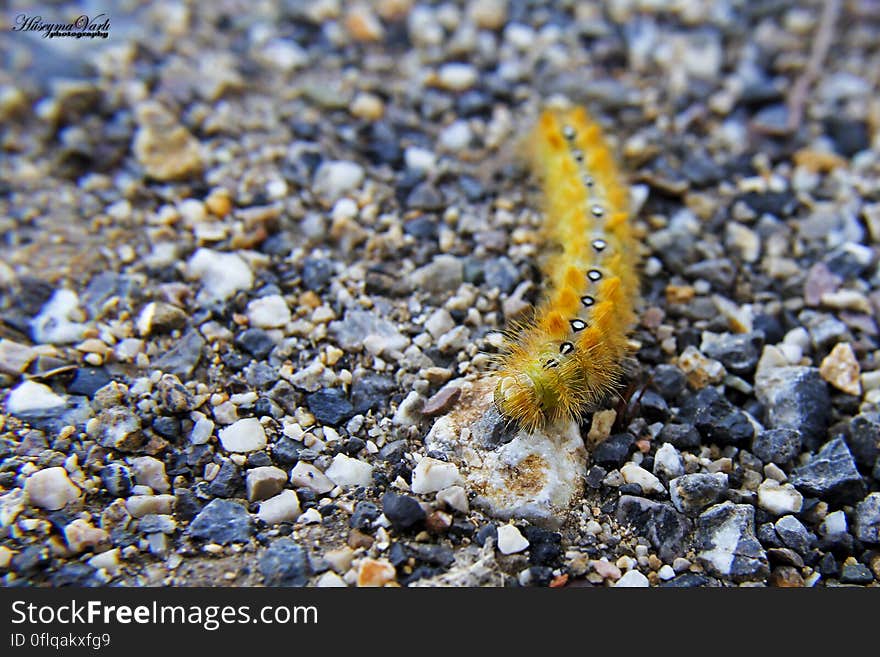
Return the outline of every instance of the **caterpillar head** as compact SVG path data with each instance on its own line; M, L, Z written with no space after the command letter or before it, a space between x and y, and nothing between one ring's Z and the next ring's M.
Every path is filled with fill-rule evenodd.
M547 424L571 415L572 391L569 368L552 352L543 354L519 367L500 372L494 393L495 404L501 414L517 423L525 430L531 432Z

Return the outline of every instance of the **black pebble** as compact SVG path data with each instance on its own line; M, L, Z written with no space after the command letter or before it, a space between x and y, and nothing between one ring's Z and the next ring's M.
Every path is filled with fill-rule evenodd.
M641 394L638 398L639 407L641 416L650 423L665 421L669 415L669 409L667 404L662 396L650 390L648 390Z
M635 437L628 433L619 433L610 436L596 447L593 453L593 461L597 464L607 468L617 468L624 464L635 441Z
M705 440L723 446L729 445L742 446L748 442L754 436L754 427L745 414L734 406L725 398L713 388L709 387L702 390L686 401L681 410L681 416L692 422Z
M319 422L323 424L336 426L346 421L355 415L355 411L342 389L336 388L328 388L306 395L306 402L310 410Z
M236 337L235 344L249 353L256 358L260 359L265 358L274 347L275 343L265 330L258 328L248 328Z
M497 526L492 523L485 525L478 530L475 536L475 542L480 546L484 546L487 539L491 538L497 543Z
M243 478L237 465L229 459L223 462L218 473L212 481L208 484L207 489L210 494L216 497L223 498L230 498L236 496L236 493L242 489L244 482Z
M308 290L315 292L319 292L327 285L334 275L334 266L332 261L324 258L308 258L303 262L302 280L303 286Z
M288 536L277 540L272 543L259 559L259 568L267 586L300 587L305 586L312 571L308 555L305 549Z
M273 445L272 453L275 461L288 465L296 463L299 459L300 451L306 448L304 444L287 436L282 436L277 439Z
M426 516L425 512L417 500L409 496L388 492L382 497L382 506L383 512L392 524L395 529L402 530L409 529L423 522Z
M870 135L866 122L833 116L825 120L825 130L831 138L838 153L846 157L851 157L857 153L868 148L870 144Z
M662 397L668 401L674 400L683 392L686 386L686 378L684 374L677 366L669 364L663 364L656 366L651 378L651 385Z
M73 378L66 388L68 394L85 396L91 398L97 390L108 384L111 380L110 376L101 368L78 368Z
M361 530L366 530L370 528L373 521L380 516L380 512L377 506L371 502L365 501L359 501L356 506L349 522L350 527Z

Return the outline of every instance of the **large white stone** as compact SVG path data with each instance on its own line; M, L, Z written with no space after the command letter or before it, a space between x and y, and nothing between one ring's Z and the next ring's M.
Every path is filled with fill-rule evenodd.
M267 329L268 328L276 328L285 326L291 320L291 312L285 300L279 295L269 295L249 302L246 312L250 325L256 327Z
M244 418L219 431L219 439L224 449L231 452L246 453L263 449L267 443L265 431L257 418Z
M442 461L429 457L423 457L413 471L411 488L414 493L420 494L440 491L461 482L458 468L455 464Z
M349 457L339 452L334 458L331 464L327 469L325 473L328 478L335 484L341 486L368 486L372 484L372 478L373 466L365 462L358 459Z
M273 525L282 522L294 522L301 513L300 503L296 492L288 489L283 491L277 495L261 502L259 508L257 517L265 522L269 525Z
M69 478L66 470L62 467L51 467L36 472L29 476L24 486L24 491L29 503L47 510L61 510L65 505L78 499L80 495L80 490Z
M493 380L463 383L460 400L450 413L436 420L425 440L428 449L444 453L463 475L463 486L474 493L473 503L494 517L502 519L521 518L542 526L557 528L564 522L572 505L580 501L587 467L587 454L576 422L565 422L531 433L509 427L505 419L499 416L493 402Z
M232 253L224 253L205 248L199 248L189 260L187 264L188 275L192 278L198 279L203 286L199 296L204 300L225 300L240 290L246 290L252 287L254 279L253 273L249 265L239 255Z
M29 380L22 383L10 391L6 401L6 410L13 415L28 412L46 410L65 405L65 399L54 393L50 387L44 384Z
M498 540L497 547L502 554L511 554L523 551L529 547L529 541L524 537L516 526L509 524L500 526L497 530Z

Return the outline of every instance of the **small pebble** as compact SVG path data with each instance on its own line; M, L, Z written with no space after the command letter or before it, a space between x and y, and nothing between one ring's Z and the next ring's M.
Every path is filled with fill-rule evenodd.
M497 548L503 554L512 554L520 552L529 547L529 541L525 538L517 527L509 524L498 527L497 532L498 537L497 542Z

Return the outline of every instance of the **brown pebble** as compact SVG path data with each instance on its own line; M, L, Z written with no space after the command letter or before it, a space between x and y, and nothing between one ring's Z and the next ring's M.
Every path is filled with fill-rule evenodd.
M232 208L232 203L228 193L224 190L216 190L211 192L209 196L205 200L205 205L208 211L213 215L219 218L223 218L228 215Z
M847 160L833 153L808 149L800 149L794 153L793 160L797 166L801 166L814 172L826 173L838 168L846 166Z
M443 511L437 510L427 516L425 523L428 532L435 534L441 534L446 532L452 524L453 519L451 515Z
M384 35L384 30L381 22L369 6L365 4L358 4L351 7L347 13L345 19L345 26L350 35L357 41L366 42L373 42L381 40Z
M804 580L796 568L789 566L779 566L773 570L770 576L769 581L772 586L783 588L787 588L804 587Z
M309 290L300 295L299 300L299 305L312 310L320 306L322 302L319 296L313 291Z
M373 545L374 538L356 529L352 529L349 533L347 542L350 547L354 549L361 547L368 549Z
M688 285L680 286L669 284L665 290L667 302L671 304L682 304L690 302L695 297L695 289L691 286Z
M860 396L862 392L860 380L860 367L850 343L838 343L821 363L819 370L821 378L836 388L850 395Z
M149 101L142 104L137 108L136 113L139 128L135 135L133 149L135 156L149 177L161 181L172 181L191 177L201 173L204 165L202 157L200 144L184 126L180 124L172 113L158 102Z
M768 557L774 562L799 568L804 566L803 558L799 554L788 548L770 548L768 551Z
M366 558L361 563L358 572L357 585L360 587L380 587L385 585L394 581L396 577L396 571L393 565L388 561L384 559L376 559Z
M461 395L461 390L459 386L455 385L447 385L431 397L425 404L422 410L424 416L431 417L445 412L455 404Z
M568 583L569 577L568 573L563 573L553 578L549 584L549 588L559 588L564 587Z

